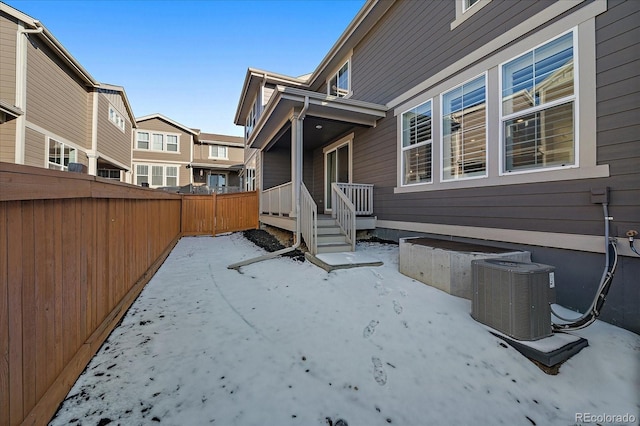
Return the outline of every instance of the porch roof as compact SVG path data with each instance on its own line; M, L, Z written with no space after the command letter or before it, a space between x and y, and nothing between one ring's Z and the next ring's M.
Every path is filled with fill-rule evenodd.
M387 106L362 101L331 96L326 94L289 87L277 86L276 90L257 123L247 142L247 147L260 148L266 147L288 123L290 118L297 112L301 111L307 103L306 116L324 120L328 123L339 122L354 125L373 127L379 119L385 117L388 110Z

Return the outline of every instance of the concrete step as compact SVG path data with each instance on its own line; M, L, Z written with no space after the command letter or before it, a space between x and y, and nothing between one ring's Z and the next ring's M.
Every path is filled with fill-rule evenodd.
M346 252L351 251L351 245L347 243L320 243L318 242L317 246L317 250L319 254L324 253L331 253Z
M318 244L327 243L347 243L347 240L345 235L339 232L339 228L337 231L338 232L326 234L318 234L317 240Z

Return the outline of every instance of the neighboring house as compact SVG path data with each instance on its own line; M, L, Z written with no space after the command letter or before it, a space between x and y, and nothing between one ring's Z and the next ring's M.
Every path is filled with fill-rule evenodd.
M240 172L243 168L244 143L242 137L203 133L199 130L190 128L160 114L153 114L136 119L137 125L132 152L132 163L134 171L134 184L139 185L147 185L152 188L171 187L182 187L187 185L202 186L206 185L217 192L235 192L241 189Z
M147 185L152 188L184 186L193 183L190 167L193 156L192 148L197 137L199 131L191 129L160 114L153 114L136 119L137 127L135 132L132 153L132 166L134 170L134 178L133 183L137 185Z
M191 167L194 185L206 185L218 192L238 192L242 189L240 173L243 169L244 161L244 139L240 137L206 133L201 132L194 143Z
M609 188L608 209L621 257L602 318L640 333L640 259L630 250L624 232L640 228L640 43L640 2L611 0L511 1L507 0L369 1L364 6L311 75L295 78L249 68L247 73L234 122L245 127L246 148L260 150L255 156L247 155L246 170L255 169L256 188L261 192L261 222L292 230L301 227L303 238L313 253L322 252L314 226L318 224L317 214L346 210L377 218L357 228L375 228L372 233L386 239L420 235L530 250L535 261L556 266L557 300L566 306L584 309L593 299L604 265L604 217L601 197L591 195ZM348 213L343 228L353 223Z
M76 170L84 171L92 175L130 182L132 132L136 122L123 87L97 82L40 22L5 4L0 2L0 161L66 171L71 163Z

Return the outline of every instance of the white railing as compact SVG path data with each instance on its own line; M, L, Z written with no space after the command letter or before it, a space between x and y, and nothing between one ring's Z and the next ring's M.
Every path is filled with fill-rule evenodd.
M301 184L300 199L300 217L298 218L300 221L300 226L302 237L305 242L310 253L314 256L317 252L317 206L304 184Z
M373 215L373 185L371 184L336 183L337 187L342 191L353 204L355 208L355 214L360 216Z
M345 234L352 247L352 251L355 251L356 233L356 211L354 205L343 191L339 187L337 183L332 183L332 189L331 193L332 199L332 216Z
M280 215L278 216L289 215L292 211L292 183L290 182L264 190L261 194L261 207L262 213L266 213L270 215Z

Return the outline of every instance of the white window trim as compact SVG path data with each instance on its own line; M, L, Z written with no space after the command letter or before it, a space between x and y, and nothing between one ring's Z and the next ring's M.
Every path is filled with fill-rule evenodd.
M124 118L120 113L113 105L109 104L109 111L108 115L109 121L121 131L125 134L126 122ZM112 116L115 116L115 119L112 119Z
M456 14L456 18L451 24L450 29L453 30L464 22L476 13L482 8L493 0L480 0L468 8L465 7L465 0L455 0Z
M483 179L488 176L489 164L489 134L488 130L490 124L488 111L489 107L488 102L489 97L487 72L483 72L443 91L439 95L439 105L441 109L441 112L438 117L440 129L439 136L440 153L439 158L439 167L440 171L439 176L439 182L446 183L478 179ZM446 93L454 90L473 80L477 79L482 76L484 78L485 100L485 169L484 174L457 178L444 179L444 127L441 125L444 119L443 112L443 98Z
M428 185L433 184L434 178L433 170L434 160L433 162L434 154L434 113L433 109L434 103L432 98L428 100L408 109L399 115L400 136L399 143L400 150L399 155L399 160L400 164L399 168L397 185L400 187L410 187ZM405 147L403 145L402 137L403 115L413 109L428 103L430 101L431 115L431 140L423 142ZM431 146L431 179L427 182L421 182L406 184L404 184L403 153L405 151L428 145L429 143Z
M222 144L210 144L209 147L208 159L228 160L229 158L229 146ZM223 147L225 148L226 156L212 156L211 154L211 150L213 146L219 147Z
M46 137L46 143L44 147L45 156L44 157L44 168L49 169L49 147L51 139L57 142L62 144L64 146L75 149L76 153L76 161L74 162L79 162L79 156L81 152L87 153L80 149L78 145L74 144L63 138L53 135L54 136L48 135ZM68 167L62 166L64 171L68 170Z
M155 188L167 186L167 167L176 167L176 186L180 186L180 174L181 164L145 162L134 162L132 165L132 181L136 185L138 185L137 180L138 175L137 168L139 166L148 166L148 174L147 174L149 186L151 188ZM152 172L154 166L163 168L163 185L152 185L153 174L153 170Z
M327 180L327 154L343 146L348 145L349 147L349 182L346 183L352 183L353 177L353 144L354 132L344 137L323 148L323 190L324 196L323 200L324 204L324 210L328 212L333 210L326 208L328 199L327 198L331 194L327 194L326 188L325 188Z
M333 70L329 75L329 76L326 80L326 91L327 95L331 95L331 90L330 85L331 81L345 64L348 64L348 92L345 96L339 97L345 99L351 97L353 93L352 86L352 70L353 72L352 65L352 52L344 61L340 61L340 65Z
M147 130L143 129L136 129L134 139L134 151L143 152L160 152L170 154L181 154L181 141L180 143L181 134L179 133L168 132ZM149 133L149 149L139 148L138 145L138 133ZM163 135L163 150L153 149L153 134ZM166 149L167 145L167 136L175 136L177 139L177 151L169 151Z
M482 187L517 184L587 179L609 177L609 164L596 164L596 88L595 17L606 7L606 3L598 1L579 10L575 13L555 22L526 38L515 43L458 73L443 82L432 84L401 104L397 104L394 110L397 120L397 141L401 141L401 113L443 93L455 85L460 84L483 72L487 72L487 111L488 117L487 178L444 182L435 182L431 185L402 186L398 184L394 189L394 193L405 193ZM576 161L579 167L567 167L560 169L547 169L516 173L500 174L500 118L499 105L500 101L499 86L499 65L574 28L577 27L577 44L573 48L580 54L575 56L578 72L574 78L578 81L576 95L580 100L580 110L575 122L576 134L580 136L576 143ZM440 143L433 143L433 158L440 158ZM401 175L400 150L397 149L397 175L399 180ZM432 115L440 116L440 102L434 102ZM440 133L440 120L434 120L433 134ZM432 175L436 177L440 170L433 170ZM439 163L434 163L434 167L440 167ZM413 93L416 89L411 89L408 93ZM417 87L424 87L424 82Z
M580 113L579 90L580 61L579 60L577 27L573 28L547 40L503 62L498 65L499 101L499 114L500 118L499 129L499 175L502 176L520 174L526 174L557 170L576 168L580 166L579 144L580 138L579 123ZM564 165L528 169L524 170L507 171L504 164L505 158L504 121L523 114L522 112L518 112L503 116L503 104L502 100L503 80L502 67L507 63L540 47L541 47L569 33L573 34L572 40L574 67L574 93L570 96L547 103L541 106L530 108L531 113L543 110L570 102L573 102L574 108L574 163L569 165Z

